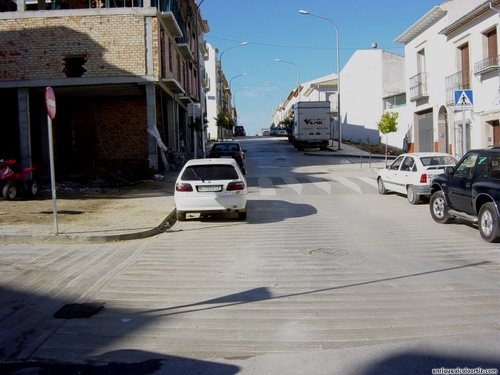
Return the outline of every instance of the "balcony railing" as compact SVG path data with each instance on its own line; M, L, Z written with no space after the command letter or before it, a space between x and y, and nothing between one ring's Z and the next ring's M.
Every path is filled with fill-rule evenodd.
M449 76L445 78L446 101L447 105L452 105L454 102L454 91L461 90L470 89L470 71L466 70L464 71L460 71Z
M428 97L427 76L427 72L422 72L410 78L410 101L416 101Z
M474 64L474 73L475 75L484 74L498 69L500 65L500 55L496 56L489 57L485 59Z

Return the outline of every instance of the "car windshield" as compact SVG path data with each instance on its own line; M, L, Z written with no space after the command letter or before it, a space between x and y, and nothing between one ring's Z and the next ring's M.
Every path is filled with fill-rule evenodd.
M181 178L181 179L185 181L224 180L231 180L238 179L238 174L234 167L230 165L201 165L197 166L193 166L186 168Z
M420 159L423 165L427 167L428 166L437 166L454 165L456 164L456 160L451 156L429 156L427 157L421 157Z

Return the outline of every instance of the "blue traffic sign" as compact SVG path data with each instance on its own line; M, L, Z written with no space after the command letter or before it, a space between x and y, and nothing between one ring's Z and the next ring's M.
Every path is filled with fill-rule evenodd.
M454 100L455 110L459 110L472 109L473 107L473 95L472 90L455 90L454 93Z

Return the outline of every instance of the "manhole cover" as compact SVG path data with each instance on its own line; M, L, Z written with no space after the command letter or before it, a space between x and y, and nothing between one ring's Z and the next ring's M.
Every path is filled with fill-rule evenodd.
M89 318L96 314L104 308L104 303L86 303L82 304L66 304L54 314L54 317L58 319L88 318Z
M348 255L350 253L346 250L329 248L318 248L320 249L316 249L309 252L310 255L326 255L334 257L339 257Z

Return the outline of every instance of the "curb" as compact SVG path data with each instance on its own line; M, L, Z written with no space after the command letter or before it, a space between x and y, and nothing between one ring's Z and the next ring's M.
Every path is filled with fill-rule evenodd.
M0 235L0 244L38 244L42 243L47 244L88 244L109 243L113 242L126 241L151 237L164 232L165 224L175 219L175 210L174 210L164 218L158 226L146 230L129 233L102 235L94 235L78 234L74 235L70 234L46 235L10 234Z

